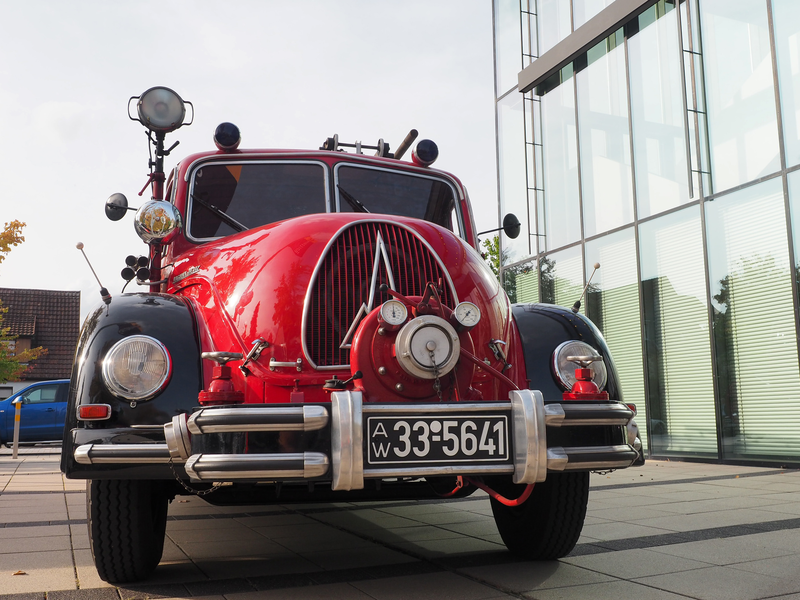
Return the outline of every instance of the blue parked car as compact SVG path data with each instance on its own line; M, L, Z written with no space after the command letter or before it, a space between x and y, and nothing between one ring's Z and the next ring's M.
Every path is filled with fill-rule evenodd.
M36 383L21 390L7 399L0 401L0 445L11 445L13 441L15 407L13 403L18 399L22 400L19 441L24 443L62 441L66 414L69 380L56 380Z

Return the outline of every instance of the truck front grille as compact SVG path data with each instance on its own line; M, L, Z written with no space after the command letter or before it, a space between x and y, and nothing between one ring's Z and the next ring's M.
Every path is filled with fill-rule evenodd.
M378 290L380 284L394 282L393 289L406 296L422 296L427 282L442 282L442 302L450 308L454 308L456 297L446 271L428 246L410 230L388 222L371 221L356 223L341 232L332 243L317 270L307 299L304 338L307 355L315 366L332 368L350 365L349 332L363 304L372 310L391 296Z

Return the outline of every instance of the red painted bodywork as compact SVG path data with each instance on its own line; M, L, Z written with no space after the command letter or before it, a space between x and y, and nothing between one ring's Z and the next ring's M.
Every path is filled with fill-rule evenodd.
M481 308L482 319L468 334L465 346L481 360L488 360L498 371L503 368L490 351L488 341L500 339L506 342L514 366L503 373L520 387L527 387L518 336L512 323L508 298L476 250L477 240L466 191L456 177L401 161L330 152L239 151L196 154L186 158L177 168L167 185L167 199L173 201L181 214L186 215L190 173L202 161L290 158L324 162L332 168L338 161L394 168L407 172L442 176L456 188L462 215L463 238L435 224L416 219L376 214L350 213L318 213L274 223L209 242L197 243L180 234L164 249L161 291L186 297L195 310L202 350L248 353L254 340L262 338L270 343L257 360L247 363L248 376L239 369L240 362L231 362L231 380L235 389L244 392L245 403L305 401L316 402L328 400L323 384L334 376L346 381L352 374L347 370L313 370L304 351L302 328L305 302L314 272L328 245L338 232L355 221L390 220L423 238L447 268L459 301L471 301ZM479 367L473 369L468 398L490 400L507 399L510 386ZM385 402L409 400L386 389L367 389L369 378L348 385L348 389L362 385L368 400ZM293 364L299 357L304 365L300 372L293 368L268 369L270 360ZM209 390L214 363L206 360L204 364L204 387Z

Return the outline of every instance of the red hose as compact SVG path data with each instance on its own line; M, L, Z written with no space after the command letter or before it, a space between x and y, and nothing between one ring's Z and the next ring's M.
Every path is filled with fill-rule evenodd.
M458 476L456 482L456 486L453 490L449 492L444 494L439 494L437 491L437 495L444 498L451 497L457 493L463 486L463 478L460 476Z
M528 499L532 492L535 484L529 484L518 498L512 500L504 497L489 487L471 478L465 478L467 482L475 486L489 494L493 498L502 504L506 506L514 507L523 504Z

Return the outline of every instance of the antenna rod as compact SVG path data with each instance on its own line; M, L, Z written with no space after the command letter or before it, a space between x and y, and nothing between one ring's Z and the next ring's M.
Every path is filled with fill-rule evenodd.
M99 279L83 249L85 245L81 242L76 243L76 248L80 250L84 257L89 267L97 282L100 287L100 293L103 300L106 304L110 304L111 297L108 291L102 284Z
M573 313L577 313L580 309L582 300L590 284L593 277L596 272L600 267L600 263L594 263L594 269L587 282L579 298L576 302L571 309Z

